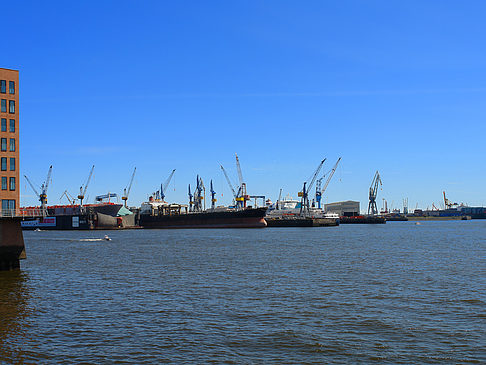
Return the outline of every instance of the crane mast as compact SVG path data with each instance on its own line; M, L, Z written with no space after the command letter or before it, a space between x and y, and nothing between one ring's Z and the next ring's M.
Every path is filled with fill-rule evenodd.
M216 197L216 193L213 188L213 183L211 178L210 184L211 202L211 209L214 210L215 208L215 204L217 200Z
M26 175L24 175L24 179L25 178L36 195L38 197L41 204L41 208L42 216L46 216L47 214L47 191L51 180L52 168L52 164L49 168L46 179L42 184L40 188L40 195L34 185Z
M369 197L368 214L370 214L374 215L378 214L378 210L376 202L376 200L379 184L381 187L382 183L381 178L379 173L380 172L376 171L369 190Z
M309 211L309 206L308 193L312 188L317 177L323 165L326 160L326 158L324 158L319 164L312 177L310 183L305 182L303 188L302 192L298 194L301 198L301 209L300 213L302 214L302 210L305 213Z
M160 195L160 199L163 200L165 199L165 190L166 192L168 188L176 169L173 169L171 173L164 183L165 184L161 184Z
M193 210L193 205L194 203L193 198L193 194L191 192L191 188L189 183L188 188L189 205L189 211L192 212Z
M135 174L136 170L136 167L135 167L128 185L124 190L124 195L123 193L122 199L124 202L125 207L127 206L127 202L129 194L131 189Z
M83 204L83 200L85 197L86 192L92 176L93 172L95 166L93 165L90 171L89 175L85 184L84 185L84 189L82 185L80 188L80 195L79 193L78 198L80 201L80 205L82 208Z
M341 157L340 156L330 172L326 181L323 188L322 189L320 188L322 180L324 176L320 179L319 179L317 184L316 185L316 200L318 204L318 207L320 210L321 206L321 200L322 196L326 190L336 170L341 159Z
M222 165L220 165L221 168L225 177L229 187L232 192L234 200L235 202L238 195L237 193L236 193L234 188L228 175L226 171Z
M240 164L239 159L236 153L235 152L236 161L236 165L239 179L239 183L240 183L238 196L236 198L237 204L241 207L239 208L243 207L246 208L246 203L250 198L248 194L247 195L246 184L243 180L243 177Z

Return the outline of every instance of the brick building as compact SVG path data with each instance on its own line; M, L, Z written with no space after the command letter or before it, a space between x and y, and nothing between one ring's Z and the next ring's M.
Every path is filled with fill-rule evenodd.
M0 209L3 216L15 214L19 207L19 186L19 100L19 93L18 86L19 74L17 70L13 70L0 68L0 168L0 196L1 204Z

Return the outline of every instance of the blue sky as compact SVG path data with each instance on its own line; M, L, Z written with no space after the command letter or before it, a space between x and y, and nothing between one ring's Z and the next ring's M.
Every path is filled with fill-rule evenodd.
M407 196L411 208L439 205L444 189L452 201L486 206L484 152L486 105L485 1L345 1L207 1L160 1L8 2L3 5L2 29L15 31L5 33L0 67L20 69L21 171L40 185L50 164L54 165L48 203L55 204L65 189L75 194L86 179L92 164L96 164L94 177L87 194L91 197L108 192L122 193L135 165L137 171L129 202L138 205L176 168L175 178L166 198L171 201L187 202L187 186L199 173L208 184L212 177L220 203L230 203L231 194L218 165L222 163L236 181L234 153L238 152L249 193L277 198L279 189L294 196L322 158L329 158L323 171L329 170L340 155L343 159L326 193L324 201L359 200L366 210L369 186L376 169L382 174L383 188L378 194L379 207L384 197L397 209ZM22 178L22 205L36 204L36 199Z

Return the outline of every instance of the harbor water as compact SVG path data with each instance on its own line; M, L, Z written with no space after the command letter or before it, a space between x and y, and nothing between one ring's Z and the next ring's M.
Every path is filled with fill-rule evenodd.
M281 363L477 363L486 362L486 221L450 221L446 222L390 222L384 225L344 225L340 227L190 230L62 231L24 232L27 255L20 272L0 272L0 363L97 363L226 363L230 364ZM112 241L100 240L107 233Z

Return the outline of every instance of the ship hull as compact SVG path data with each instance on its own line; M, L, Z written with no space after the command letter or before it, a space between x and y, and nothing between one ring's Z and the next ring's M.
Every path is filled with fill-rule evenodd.
M121 217L116 216L122 205L120 204L107 203L109 204L96 204L84 206L82 210L79 206L58 206L48 207L47 211L48 215L46 217L36 216L25 216L21 221L21 226L23 230L34 230L38 229L45 230L78 230L109 229L129 228L135 226L135 215L129 215ZM27 214L30 211L26 210Z
M265 228L267 224L264 217L267 208L257 208L255 209L248 209L240 211L223 211L194 213L170 215L152 215L140 214L139 225L143 228L166 229L191 228Z

